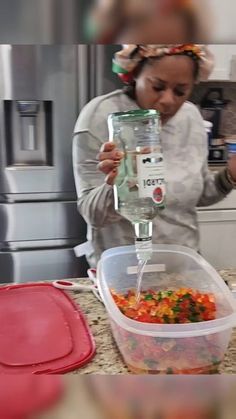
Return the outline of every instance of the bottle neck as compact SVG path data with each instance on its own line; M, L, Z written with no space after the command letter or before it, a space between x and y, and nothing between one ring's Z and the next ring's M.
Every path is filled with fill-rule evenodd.
M134 223L135 235L136 236L135 240L135 244L137 256L138 260L148 260L151 258L152 254L152 222L150 221L145 221L147 222L142 222Z
M152 239L152 234L153 226L152 221L141 221L139 222L134 222L135 235L137 239L141 239L139 240L146 239Z

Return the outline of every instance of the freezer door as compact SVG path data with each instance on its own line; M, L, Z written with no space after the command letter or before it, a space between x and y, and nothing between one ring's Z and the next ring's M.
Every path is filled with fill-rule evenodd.
M23 250L11 252L0 252L0 263L1 267L0 274L0 284L7 283L17 283L60 279L86 277L87 275L87 270L88 266L85 258L76 258L73 248L60 248L58 249L49 249L27 250Z
M77 205L75 201L67 201L65 202L55 201L43 202L16 202L11 204L7 203L0 203L0 249L12 249L41 247L55 247L67 245L69 243L77 244L86 240L86 226L77 209Z

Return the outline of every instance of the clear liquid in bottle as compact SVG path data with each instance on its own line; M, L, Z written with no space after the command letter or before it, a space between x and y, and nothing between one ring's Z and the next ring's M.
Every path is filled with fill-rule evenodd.
M165 194L164 164L162 150L159 135L159 127L160 121L158 112L153 110L138 110L128 112L111 114L108 119L109 135L109 139L117 144L117 148L121 149L124 153L124 157L120 164L114 186L114 196L115 208L122 216L130 221L134 227L134 231L136 251L138 262L138 269L136 295L136 303L139 303L143 273L147 262L151 257L152 253L152 220L164 206Z

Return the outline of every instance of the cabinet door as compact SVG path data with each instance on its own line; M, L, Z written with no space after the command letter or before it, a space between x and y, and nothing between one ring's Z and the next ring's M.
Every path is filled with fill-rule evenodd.
M220 45L212 44L208 46L210 50L214 55L215 65L214 69L209 79L210 80L226 80L224 81L230 80L231 76L231 61L233 56L236 55L236 44L224 44Z
M229 58L228 45L209 45L210 50L214 55L215 62L215 66L213 71L210 77L210 80L227 80L229 77Z
M236 2L233 0L228 0L224 1L220 0L208 0L210 6L212 11L211 16L213 19L213 30L212 39L214 43L236 43L235 17L236 13Z
M203 257L212 265L217 269L221 269L236 268L236 247L235 243L236 233L236 210L219 210L217 211L199 211L198 215L200 235L200 250Z

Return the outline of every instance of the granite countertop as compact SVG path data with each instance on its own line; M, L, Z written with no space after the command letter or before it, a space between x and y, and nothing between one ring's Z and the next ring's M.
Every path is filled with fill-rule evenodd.
M113 339L108 319L103 305L89 292L85 293L71 292L70 295L80 306L86 316L95 340L97 349L97 353L91 362L82 368L66 375L62 376L65 391L60 399L44 413L32 416L32 419L66 419L64 418L76 419L81 418L102 419L111 417L111 411L106 409L110 404L104 401L103 392L104 387L110 383L103 380L100 375L103 374L104 379L106 380L105 374L109 375L120 376L128 373ZM223 364L221 368L221 373L232 374L236 374L236 329L235 329ZM133 412L132 408L132 404L127 402L128 399L122 393L118 395L118 406L115 401L115 408L117 413L117 417L123 417L136 418L137 411ZM92 391L87 380L81 374L99 374L99 377L93 376L92 378L98 379L101 386L101 393ZM236 282L236 269L220 271L220 275L228 282ZM216 398L217 407L223 412L222 400L226 400L227 404L229 399L227 397L223 399ZM229 417L234 417L233 412L235 410L230 411ZM110 396L114 397L112 390L108 399L110 402ZM147 405L142 403L139 406L145 407ZM143 417L147 416L145 408ZM124 392L126 391L126 387L124 387ZM205 385L209 385L209 381ZM216 388L220 388L217 384Z
M209 164L208 165L209 170L213 172L217 172L223 170L226 166L226 164L222 163L224 164L211 164L213 163Z
M108 318L103 304L97 300L93 294L89 292L88 293L70 292L71 296L80 306L87 319L96 343L96 356L85 366L72 372L72 374L127 374L129 372L123 361L113 338ZM233 332L229 347L225 357L224 362L220 368L220 373L236 374L236 327ZM225 270L219 271L220 276L229 283L234 282L236 283L236 269L234 270Z

